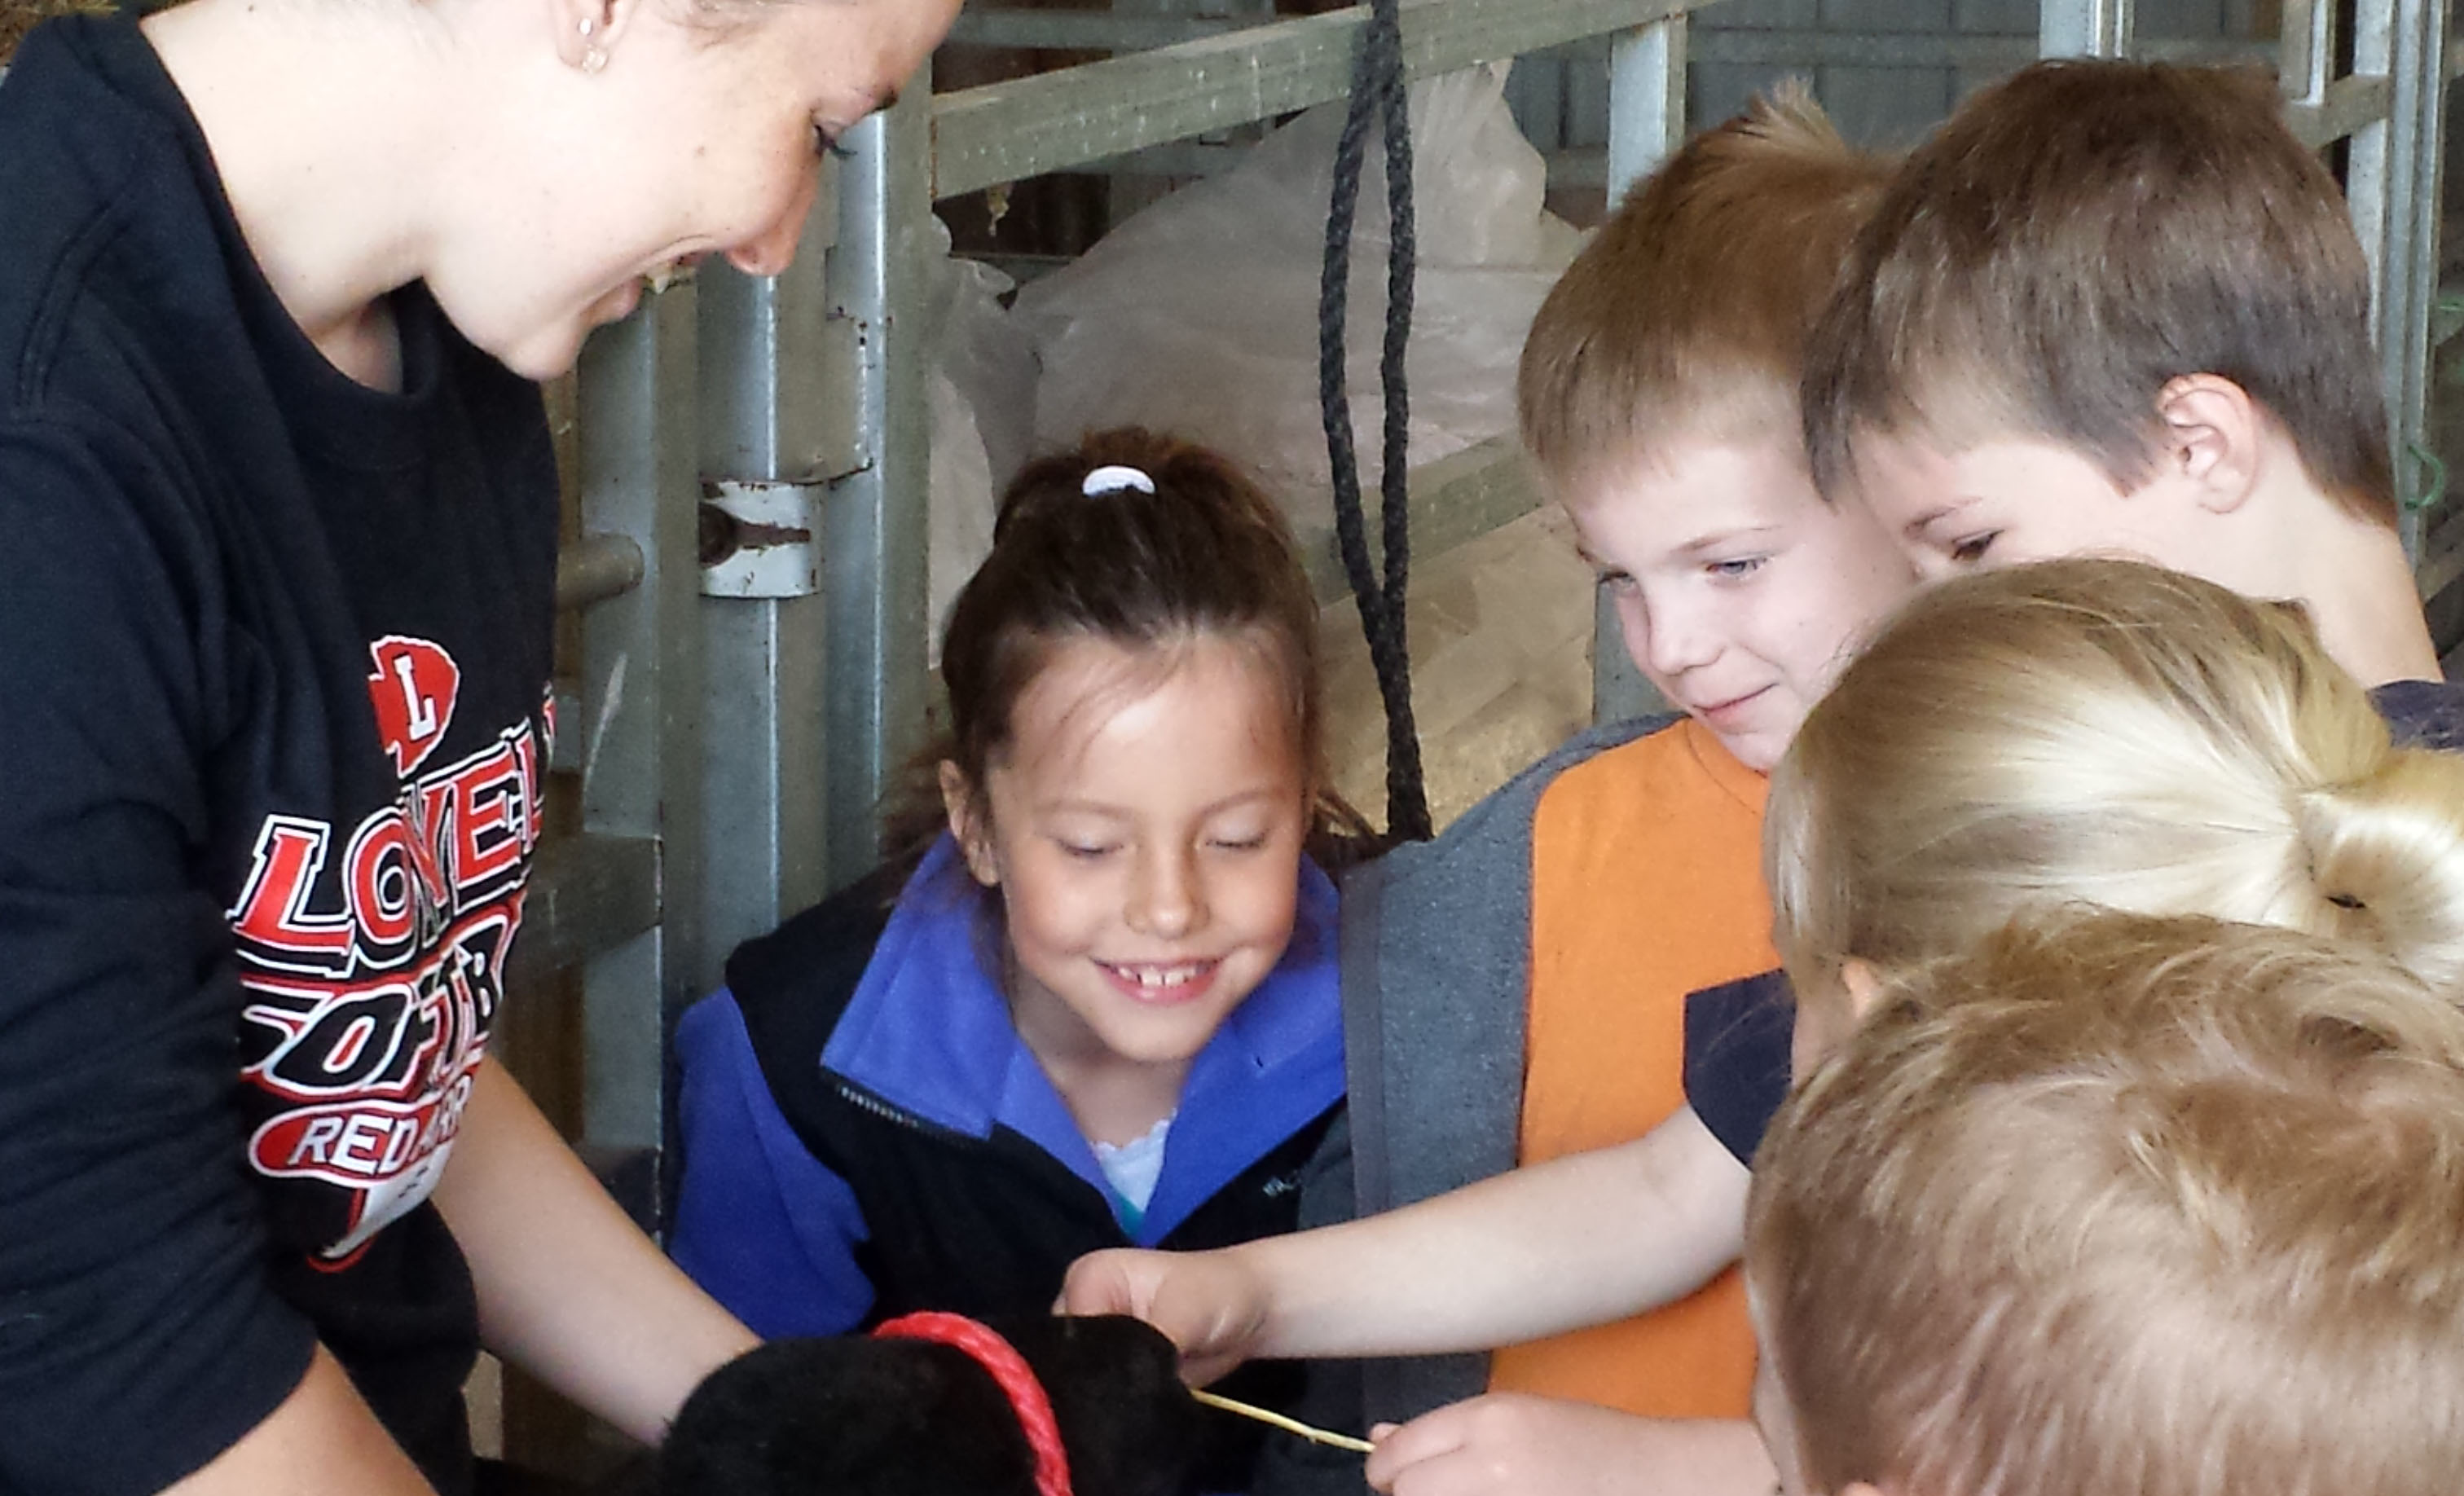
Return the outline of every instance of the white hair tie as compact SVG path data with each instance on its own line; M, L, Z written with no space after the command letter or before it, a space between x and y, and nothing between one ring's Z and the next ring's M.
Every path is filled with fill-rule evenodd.
M1096 468L1088 473L1082 483L1082 495L1091 497L1124 490L1135 490L1151 495L1156 492L1153 479L1138 468L1122 465L1109 465Z

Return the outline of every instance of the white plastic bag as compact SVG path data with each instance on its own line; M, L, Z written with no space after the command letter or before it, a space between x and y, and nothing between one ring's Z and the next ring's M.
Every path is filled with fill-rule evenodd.
M1039 446L1067 445L1089 429L1134 423L1183 434L1226 451L1253 468L1305 527L1330 524L1329 472L1317 389L1317 306L1332 162L1345 106L1340 101L1305 113L1266 138L1231 172L1185 187L1118 227L1075 263L1022 290L1012 315L1032 339L1043 368L1034 405ZM1516 128L1504 100L1504 63L1424 80L1411 89L1418 278L1407 366L1415 466L1513 428L1512 377L1524 336L1542 297L1578 248L1577 231L1544 209L1545 163ZM1365 489L1376 483L1383 407L1376 377L1384 322L1387 231L1381 143L1373 130L1353 234L1347 340L1348 383Z
M998 298L1012 287L1007 276L976 261L949 257L947 230L936 221L943 255L927 281L924 334L933 352L928 385L931 417L928 581L931 662L937 667L940 632L957 591L989 554L999 492L1029 453L1034 440L1035 359L1032 347Z

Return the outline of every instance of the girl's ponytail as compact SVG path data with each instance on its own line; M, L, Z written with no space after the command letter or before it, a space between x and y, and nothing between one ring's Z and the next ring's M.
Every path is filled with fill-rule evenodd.
M1909 602L1815 705L1771 781L1765 832L1776 940L1793 975L1819 989L1851 958L1889 971L1956 953L2022 914L2069 904L2159 916L2191 914L2361 938L2464 1001L2464 759L2395 747L2366 691L2327 656L2298 607L2245 599L2212 583L2132 561L2073 558L1950 580Z
M2296 799L2297 838L2305 886L2315 904L2303 925L2318 932L2353 938L2377 947L2440 991L2464 996L2464 758L2418 749L2390 749L2359 779L2300 793Z

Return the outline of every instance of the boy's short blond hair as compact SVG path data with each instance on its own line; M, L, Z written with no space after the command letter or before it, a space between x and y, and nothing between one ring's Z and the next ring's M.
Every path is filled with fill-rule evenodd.
M2202 914L2365 940L2436 986L2464 989L2464 757L2395 745L2364 686L2328 657L2298 606L2250 600L2211 582L2133 561L2071 558L1953 578L1914 596L1875 637L1810 713L1772 776L1764 831L1776 943L1809 1007L1827 1001L1848 958L1894 971L1958 950L2031 909L2077 903L2153 915Z
M2353 513L2396 522L2381 369L2369 337L2369 269L2333 176L2285 127L2274 85L2256 71L2196 69L2099 58L2040 62L1969 99L1909 160L1859 238L1842 288L1808 347L1803 417L1814 474L1828 493L1853 476L1850 445L1859 433L1913 433L1949 451L1996 435L2031 435L2079 450L2125 491L2147 480L2164 447L2155 401L2170 379L2204 372L2235 382L2288 433L2315 483Z
M1547 297L1529 330L1519 366L1517 391L1522 442L1557 492L1682 437L1796 439L1795 399L1807 335L1832 292L1851 237L1888 182L1888 162L1849 148L1800 84L1786 84L1735 119L1697 136L1631 190Z
M1796 1457L1811 1491L1859 1482L1925 1496L2448 1496L2464 1462L2464 1015L2388 961L2350 946L2274 929L2107 915L2070 926L2012 930L1903 980L1784 1111L1755 1161L1747 1264L1770 1364L1795 1419Z

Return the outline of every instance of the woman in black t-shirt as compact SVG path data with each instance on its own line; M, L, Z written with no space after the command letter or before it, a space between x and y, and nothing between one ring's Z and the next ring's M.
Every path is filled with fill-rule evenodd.
M880 104L950 24L956 0L188 0L146 17L81 15L38 27L0 85L0 1491L460 1493L473 1479L459 1390L480 1340L636 1437L654 1441L691 1386L752 1336L664 1262L485 1052L540 823L539 786L554 725L548 697L557 487L536 380L569 368L586 333L629 312L648 283L708 253L772 274L793 255L827 139Z

